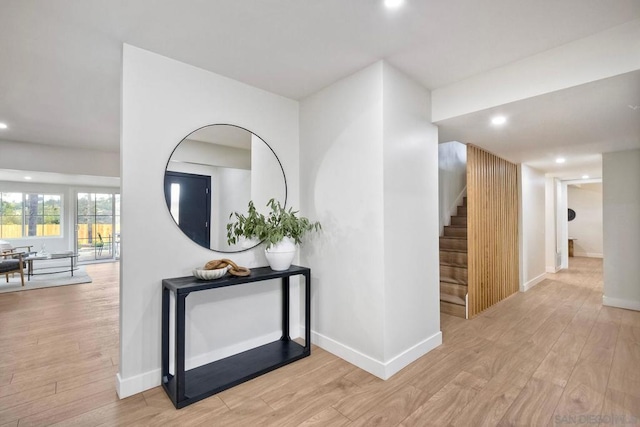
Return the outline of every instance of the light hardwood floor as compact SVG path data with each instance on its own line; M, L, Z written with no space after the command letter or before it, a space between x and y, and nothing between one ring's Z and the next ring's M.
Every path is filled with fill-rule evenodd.
M572 257L570 270L553 275L527 293L518 293L469 321L442 314L443 344L385 382L314 346L312 356L177 411L159 387L119 401L114 390L118 361L118 264L88 265L94 283L5 294L0 294L0 426L56 425L85 426L99 425L308 426L363 426L590 425L640 425L640 313L601 306L602 261Z

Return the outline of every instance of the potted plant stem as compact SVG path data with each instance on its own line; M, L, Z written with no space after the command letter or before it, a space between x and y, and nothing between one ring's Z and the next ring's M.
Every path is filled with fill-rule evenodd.
M271 211L266 216L256 210L253 200L248 203L248 211L246 215L234 212L230 215L229 219L235 218L235 220L227 224L227 240L229 244L235 244L242 238L259 240L265 244L265 255L271 268L276 271L288 270L296 253L296 246L302 242L302 238L310 231L318 231L322 228L319 222L311 222L308 218L298 216L298 211L294 211L293 208L285 209L279 202L272 198L267 204Z

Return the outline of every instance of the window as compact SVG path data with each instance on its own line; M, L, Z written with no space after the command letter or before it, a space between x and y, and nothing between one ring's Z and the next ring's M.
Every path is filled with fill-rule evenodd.
M62 195L27 193L0 193L0 238L16 238L37 236L41 237L54 236L61 236L61 230L60 226L61 218Z
M101 259L110 259L119 257L120 195L113 193L77 193L76 242L76 250L79 255L78 261L89 261Z

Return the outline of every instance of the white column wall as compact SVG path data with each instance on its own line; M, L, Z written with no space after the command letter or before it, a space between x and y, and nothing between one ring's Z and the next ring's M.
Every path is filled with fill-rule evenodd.
M312 268L313 303L312 336L317 344L381 378L387 378L401 368L440 343L439 321L437 229L438 225L437 198L437 129L429 123L428 92L382 62L379 62L301 101L301 154L300 159L302 208L306 214L321 221L325 232L303 247L303 263Z
M438 129L430 121L430 92L387 64L383 62L383 87L384 237L384 266L385 347L384 360L386 370L385 377L390 376L432 349L441 344L439 303L439 213L437 209L439 189L438 182Z
M557 240L556 245L560 260L559 265L560 269L565 269L569 267L568 262L568 217L567 194L567 183L556 179L556 207L557 211L556 216Z
M188 133L206 124L219 123L234 124L253 131L269 143L280 158L287 176L289 199L294 206L299 204L298 103L230 79L125 44L123 51L121 146L122 194L122 242L120 308L120 365L117 381L119 397L125 397L160 384L160 355L161 279L190 275L192 269L212 259L230 257L241 265L251 267L266 265L262 249L257 249L233 255L216 253L200 247L183 235L173 221L166 207L163 191L164 168L173 148ZM272 282L253 288L244 287L196 293L187 297L187 366L193 366L231 354L279 337L281 297L279 283ZM293 306L291 321L296 327L300 322L299 307ZM294 286L292 301L299 301L298 290ZM298 331L297 327L292 329L292 338Z
M552 177L545 177L545 236L545 247L546 271L549 273L555 273L558 271L557 258L557 219L556 196L556 190L555 179Z
M604 289L603 304L618 307L640 311L640 242L640 176L640 149L603 154L603 214L604 240L603 244L604 254Z
M302 248L303 264L310 266L312 273L312 330L314 342L326 349L370 372L377 370L384 357L383 335L384 327L384 237L382 89L382 63L379 62L316 93L300 102L300 132L301 207L308 216L321 222L325 231Z
M519 180L521 201L519 214L520 218L520 290L525 292L543 280L546 272L545 255L546 234L545 202L546 197L545 188L545 175L540 171L523 164L519 168Z

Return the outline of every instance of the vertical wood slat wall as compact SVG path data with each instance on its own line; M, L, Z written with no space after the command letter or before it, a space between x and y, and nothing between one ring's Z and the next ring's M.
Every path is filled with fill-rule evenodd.
M517 166L492 154L472 145L467 145L467 198L468 222L468 319L472 317L519 290L518 210L518 199Z

